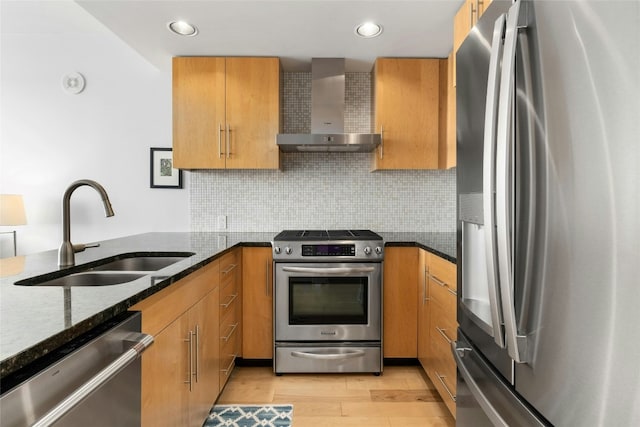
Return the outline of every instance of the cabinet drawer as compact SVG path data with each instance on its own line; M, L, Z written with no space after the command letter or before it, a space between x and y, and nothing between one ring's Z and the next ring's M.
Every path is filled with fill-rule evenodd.
M442 282L455 291L457 284L457 269L456 265L436 255L430 254L429 265L429 273L437 279Z
M457 324L449 320L446 314L437 306L433 304L431 312L431 350L433 358L433 370L438 378L434 378L434 382L444 382L448 390L455 396L456 382L456 365L451 350L451 342L456 340L457 336Z
M228 281L232 279L237 279L241 270L240 261L240 250L234 250L221 257L219 265L220 271L220 280L221 286L225 286Z
M220 363L220 390L225 385L232 371L235 364L235 359L238 353L238 323L232 325L226 330L221 332Z
M236 306L238 305L239 291L238 286L236 282L233 282L225 286L221 289L220 296L220 318L223 319L232 311L234 311Z
M429 286L429 298L434 304L439 306L447 313L451 314L451 319L456 319L456 304L457 306L456 295L453 289L445 285L435 277L430 275L428 278Z

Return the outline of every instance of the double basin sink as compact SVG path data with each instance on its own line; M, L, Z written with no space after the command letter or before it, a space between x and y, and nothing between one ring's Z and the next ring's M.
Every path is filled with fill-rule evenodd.
M65 287L88 286L104 286L124 284L151 274L194 255L190 252L147 252L143 253L130 253L120 254L100 260L59 271L19 281L14 284L24 286L54 286Z

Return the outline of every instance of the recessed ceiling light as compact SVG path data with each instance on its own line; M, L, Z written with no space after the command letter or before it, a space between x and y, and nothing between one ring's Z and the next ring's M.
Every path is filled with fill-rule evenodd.
M198 29L195 26L184 21L172 21L167 24L167 28L172 32L179 35L186 36L194 36L198 33Z
M365 38L370 38L378 36L382 33L382 26L378 24L371 22L366 22L361 24L356 27L355 32L358 36Z

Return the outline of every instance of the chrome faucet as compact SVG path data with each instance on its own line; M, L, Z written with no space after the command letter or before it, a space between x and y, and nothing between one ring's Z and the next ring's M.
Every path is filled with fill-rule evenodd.
M85 245L87 244L72 244L70 236L70 199L72 194L77 188L85 185L94 188L101 196L105 211L106 217L115 216L107 194L104 188L99 184L92 180L79 180L72 183L66 190L63 197L63 241L59 249L58 256L58 265L61 267L67 267L75 265L75 253L84 251L86 248L99 246L99 244Z

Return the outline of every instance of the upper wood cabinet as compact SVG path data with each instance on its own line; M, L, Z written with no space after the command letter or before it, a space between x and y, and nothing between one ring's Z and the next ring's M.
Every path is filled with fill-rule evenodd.
M375 131L382 134L382 143L372 155L372 169L439 169L440 125L441 59L378 58L375 65L375 87L374 91L375 105Z
M280 168L280 154L275 139L280 130L280 93L281 71L279 58L221 57L174 57L173 62L173 158L175 168L192 169L275 169Z
M243 247L243 254L243 322L243 358L248 359L271 359L273 355L273 288L272 251L271 247Z
M456 91L454 73L453 69L454 63L454 55L452 51L446 62L446 79L443 78L444 94L441 100L446 98L446 108L441 110L441 120L444 116L444 122L441 121L441 130L442 129L439 165L441 169L448 169L456 166L457 162L456 151L457 147L456 132Z
M454 29L453 36L453 67L454 85L455 87L456 65L456 61L455 54L471 29L476 23L480 17L484 12L491 2L491 0L465 0L465 1L455 15L453 25Z

